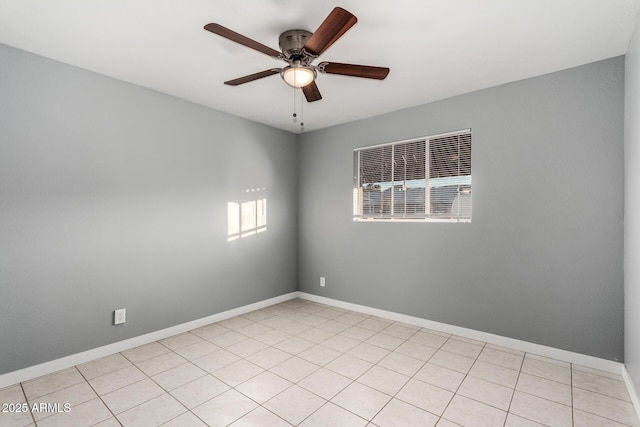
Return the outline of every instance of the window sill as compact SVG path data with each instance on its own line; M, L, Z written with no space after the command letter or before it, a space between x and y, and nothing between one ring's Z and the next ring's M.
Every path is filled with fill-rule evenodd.
M461 219L427 218L353 218L353 222L392 222L425 223L471 223L471 219Z

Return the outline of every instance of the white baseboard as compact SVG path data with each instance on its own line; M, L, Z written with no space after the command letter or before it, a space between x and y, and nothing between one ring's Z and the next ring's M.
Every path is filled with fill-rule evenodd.
M431 329L468 338L514 349L551 358L558 360L581 365L587 367L621 375L623 374L624 365L622 363L555 348L497 335L420 318L388 311L336 300L299 291L299 298L328 305L376 316L417 326Z
M636 414L640 415L640 401L638 393L636 388L625 366L623 366L622 370L622 374L626 386L634 407Z
M142 345L188 331L193 329L282 302L297 298L363 313L456 335L547 357L604 371L622 375L629 391L636 410L640 413L640 401L630 378L623 364L608 360L497 335L402 314L355 304L297 291L286 294L175 326L86 351L16 371L0 375L0 389L12 385L48 374Z
M116 353L159 340L219 321L243 314L298 297L300 293L296 291L287 294L261 301L237 308L178 325L121 341L47 362L19 370L0 375L0 389L12 385L45 375Z

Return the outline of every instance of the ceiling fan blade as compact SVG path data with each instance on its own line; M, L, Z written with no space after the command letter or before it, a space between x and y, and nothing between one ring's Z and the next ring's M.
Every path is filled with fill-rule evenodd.
M215 23L210 23L204 26L204 29L218 35L245 46L276 58L279 58L283 55L278 51L249 38L220 25Z
M312 102L323 99L316 84L314 80L313 82L302 88L303 94L304 92L305 97L308 102Z
M369 66L329 62L323 62L318 65L318 69L322 72L330 74L335 74L358 77L382 80L386 78L390 70L386 67Z
M304 50L308 53L314 56L318 56L328 48L357 22L357 18L352 14L344 9L336 6L313 34L307 41L304 46Z
M228 81L224 82L225 85L235 86L249 82L266 77L272 75L280 73L280 69L274 68L249 75L238 78Z

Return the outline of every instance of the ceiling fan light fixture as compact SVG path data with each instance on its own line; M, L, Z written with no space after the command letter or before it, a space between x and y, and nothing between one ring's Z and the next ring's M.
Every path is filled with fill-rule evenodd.
M282 68L281 75L284 81L290 86L296 88L300 88L304 87L308 85L314 81L317 74L314 68L310 66L300 65L295 65L295 64Z

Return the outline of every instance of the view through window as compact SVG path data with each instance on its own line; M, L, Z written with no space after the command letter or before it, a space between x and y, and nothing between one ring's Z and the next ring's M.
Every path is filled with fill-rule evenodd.
M457 222L471 222L471 130L465 130L411 140L354 149L354 171L353 210L354 220L423 220Z

